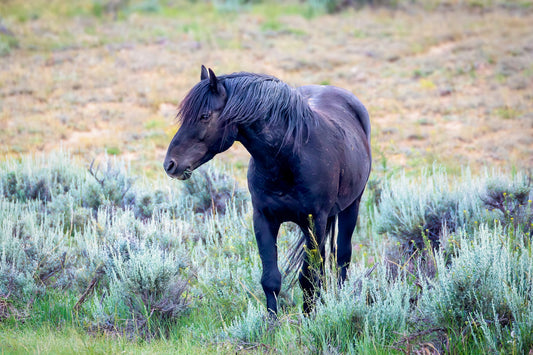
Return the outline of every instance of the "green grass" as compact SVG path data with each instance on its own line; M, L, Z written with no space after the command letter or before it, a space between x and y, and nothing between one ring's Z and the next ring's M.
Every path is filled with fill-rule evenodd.
M200 354L208 352L217 352L222 349L197 343L191 344L190 338L183 341L162 339L150 342L132 341L119 335L88 334L85 330L67 326L61 329L52 328L45 325L36 328L26 327L22 329L0 327L0 351L4 354L91 354L114 354L123 353L130 354L147 353L154 354L159 353Z
M18 48L19 44L18 40L15 37L8 35L0 33L0 57L8 55L12 50Z

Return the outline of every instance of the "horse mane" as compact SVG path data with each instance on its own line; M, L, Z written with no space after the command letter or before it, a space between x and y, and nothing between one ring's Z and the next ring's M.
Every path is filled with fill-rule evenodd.
M279 79L269 75L241 72L217 77L226 90L228 100L219 118L229 124L249 125L263 119L267 125L284 127L286 132L282 141L282 147L291 143L294 150L299 150L300 146L308 139L311 125L317 125L317 120L307 102L299 92ZM182 124L193 123L197 121L201 107L210 107L210 99L214 96L210 94L209 80L201 80L188 94L180 106L178 116L181 120Z

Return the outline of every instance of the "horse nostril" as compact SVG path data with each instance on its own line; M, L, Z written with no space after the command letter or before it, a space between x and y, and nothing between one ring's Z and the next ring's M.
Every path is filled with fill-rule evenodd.
M170 173L174 168L175 166L175 162L172 160L169 161L169 162L165 164L165 171Z

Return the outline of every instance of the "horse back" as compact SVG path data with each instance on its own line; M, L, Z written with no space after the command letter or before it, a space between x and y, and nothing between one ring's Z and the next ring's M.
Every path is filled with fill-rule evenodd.
M356 124L363 129L368 143L370 143L370 134L371 132L369 115L367 110L357 97L347 90L335 86L313 85L299 87L298 91L306 98L311 109L327 120L329 120L339 125L344 129L348 129Z

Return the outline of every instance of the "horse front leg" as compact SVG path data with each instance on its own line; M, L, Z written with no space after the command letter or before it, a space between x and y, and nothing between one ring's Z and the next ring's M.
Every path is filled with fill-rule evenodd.
M277 236L281 223L273 218L269 218L259 211L254 211L253 221L255 234L258 248L262 264L262 275L261 282L266 298L266 304L268 312L275 316L277 313L277 300L281 287L281 273L279 272L277 256Z
M303 312L308 315L314 308L316 301L320 295L320 289L324 274L325 256L326 218L321 218L317 217L309 221L311 223L300 225L305 237L305 250L303 263L299 276L299 282L302 289L304 298Z

